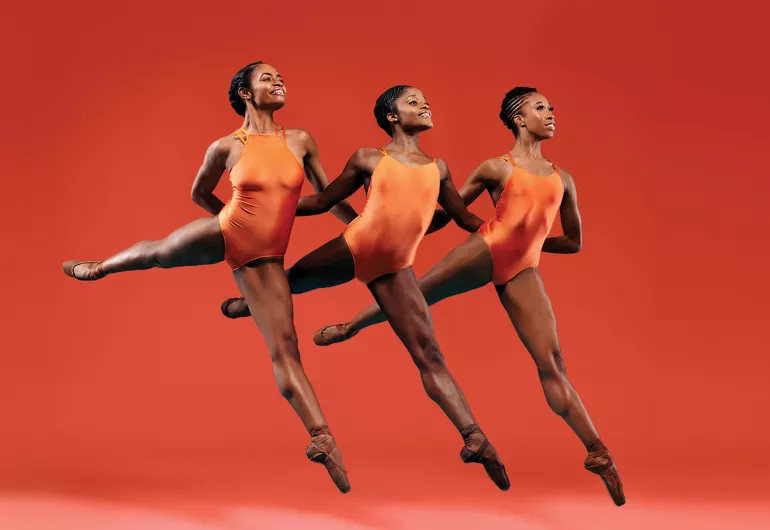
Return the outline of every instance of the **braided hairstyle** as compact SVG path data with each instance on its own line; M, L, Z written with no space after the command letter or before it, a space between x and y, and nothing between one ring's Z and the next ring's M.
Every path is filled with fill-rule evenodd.
M506 94L501 105L500 118L508 129L512 130L515 137L519 137L519 130L514 121L514 117L521 114L521 110L529 94L537 92L537 89L528 87L515 87Z
M261 61L257 61L242 68L234 75L231 81L229 92L229 100L232 107L238 115L245 117L247 105L241 97L238 92L240 88L251 89L251 77L256 67L264 63Z
M386 115L396 112L396 100L411 86L407 85L398 85L390 88L378 97L374 109L374 113L377 123L388 135L392 137L392 129L391 124L388 120Z

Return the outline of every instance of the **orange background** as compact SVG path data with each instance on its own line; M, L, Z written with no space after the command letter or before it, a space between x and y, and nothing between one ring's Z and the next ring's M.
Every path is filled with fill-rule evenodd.
M764 338L768 315L767 128L768 110L766 5L739 1L708 8L681 1L633 3L602 2L484 2L457 8L433 2L236 3L193 7L185 3L16 3L3 30L2 137L5 193L2 262L2 355L0 359L0 529L94 528L461 528L751 528L770 513L759 502L769 494L768 351ZM497 117L502 96L515 85L536 86L555 106L559 132L543 153L575 175L584 225L584 250L576 256L543 256L541 271L556 311L568 372L618 464L630 502L615 509L599 479L581 470L584 448L545 404L534 367L490 287L442 303L433 310L439 344L481 423L510 469L512 491L498 492L478 466L463 466L458 456L461 440L443 414L425 395L406 352L386 325L371 329L347 344L319 350L309 338L319 325L348 319L371 298L359 282L295 297L296 321L304 363L344 453L353 488L349 496L338 495L322 468L305 461L306 431L276 389L264 341L251 321L229 322L218 313L220 300L238 293L227 266L124 274L93 284L78 284L60 273L64 259L101 259L139 240L159 238L203 213L189 199L190 186L208 143L241 125L225 98L234 71L255 59L271 63L286 77L289 99L276 121L312 132L332 179L355 148L387 142L371 115L375 99L387 86L404 83L421 87L433 105L436 128L420 139L426 152L447 159L458 187L476 163L509 150L513 139ZM327 215L297 221L287 257L288 264L340 232L342 223ZM452 226L424 240L414 269L419 276L466 236ZM486 195L471 208L485 218L494 211ZM351 201L360 211L363 192ZM225 176L220 197L229 197Z

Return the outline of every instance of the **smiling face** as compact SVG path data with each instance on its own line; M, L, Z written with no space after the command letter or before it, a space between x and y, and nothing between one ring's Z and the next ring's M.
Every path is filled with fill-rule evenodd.
M282 77L275 68L267 64L259 64L252 73L250 81L250 86L248 89L244 88L239 89L239 95L248 103L249 101L258 108L270 109L275 110L282 108L285 103L286 97L286 88Z
M424 95L419 89L412 87L407 87L399 96L395 102L395 112L388 113L387 118L393 127L399 124L402 130L419 132L433 128L432 113L428 102Z
M531 135L538 139L549 139L553 137L555 133L555 120L553 111L554 109L543 95L536 92L527 95L526 100L521 107L520 111L514 118L514 122L518 127L520 133L524 128Z

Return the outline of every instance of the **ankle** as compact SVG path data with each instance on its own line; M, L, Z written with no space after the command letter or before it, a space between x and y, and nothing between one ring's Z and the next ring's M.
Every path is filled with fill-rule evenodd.
M472 442L482 440L486 437L485 436L478 424L474 423L463 428L460 432L463 439L467 442Z
M584 445L589 453L603 452L608 452L607 448L599 438L598 438Z
M327 435L332 436L331 432L327 424L322 426L310 428L309 433L311 438L322 435Z

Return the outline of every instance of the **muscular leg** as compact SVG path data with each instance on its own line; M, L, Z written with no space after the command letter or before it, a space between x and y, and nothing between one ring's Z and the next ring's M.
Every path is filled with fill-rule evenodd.
M429 397L439 405L465 439L466 446L461 454L466 462L473 461L483 463L490 477L502 490L509 489L510 483L495 450L478 427L465 397L447 368L435 337L429 308L410 267L374 280L368 286L379 306L387 317L393 330L410 353L420 373L424 388Z
M63 264L65 273L79 280L97 280L109 274L127 271L202 265L217 263L224 259L225 242L216 216L196 220L176 230L164 239L155 241L142 241L118 253L102 262L85 262L70 261Z
M504 286L497 287L499 297L520 338L535 362L548 405L557 414L563 418L588 449L592 452L601 445L606 455L605 462L598 467L614 467L608 453L599 440L599 436L577 393L567 377L559 344L556 323L551 304L537 270L530 267L521 272ZM623 504L624 500L620 481L615 468L616 484L607 483L608 479L602 475L616 503Z
M463 243L453 250L426 273L417 283L429 306L446 298L476 289L491 281L493 266L492 256L486 244L478 234L474 233ZM375 302L353 318L349 323L325 326L318 330L313 338L317 345L324 346L347 340L365 328L388 320Z
M317 458L310 458L325 464L333 480L341 491L347 492L349 487L340 452L329 431L319 403L309 380L302 367L293 319L293 305L282 261L263 261L253 266L246 266L234 272L236 283L250 308L253 319L259 328L269 348L275 377L279 390L291 405L310 433L314 444L322 449L323 454L316 453Z
M331 287L351 281L354 277L354 264L352 255L343 237L339 236L304 256L285 272L292 294L301 294L315 289ZM240 318L250 315L249 307L243 298L227 299L221 306L223 314L230 318Z

